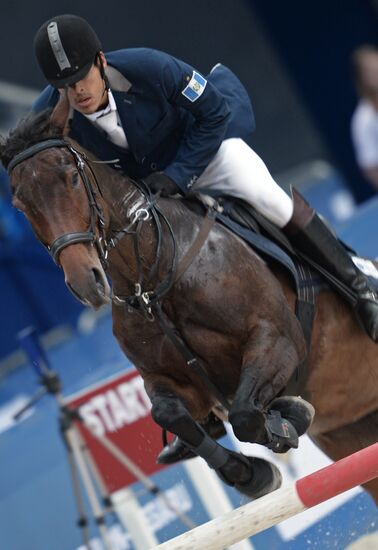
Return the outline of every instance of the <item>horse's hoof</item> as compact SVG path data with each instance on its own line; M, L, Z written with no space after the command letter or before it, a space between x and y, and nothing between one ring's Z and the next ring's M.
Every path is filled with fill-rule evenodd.
M263 459L253 457L249 457L232 451L228 451L231 459L241 462L238 468L239 478L248 477L247 482L229 479L235 476L235 466L229 471L227 464L223 467L219 469L215 469L216 473L221 480L227 484L235 488L240 492L250 498L256 499L279 488L282 482L282 477L280 472L275 465ZM233 476L229 475L231 470Z
M285 453L293 448L297 448L299 436L303 435L310 427L314 417L315 411L312 405L306 401L300 398L292 396L285 396L276 399L271 403L267 417L267 427L270 433L270 441L266 446L276 453Z
M197 455L193 452L177 437L175 437L172 442L165 446L162 450L157 457L157 464L173 464L180 461L188 459L193 458Z
M249 460L253 469L253 475L251 481L244 484L235 484L235 488L241 493L253 499L259 498L280 488L282 481L282 476L280 470L272 463L263 459L255 457L244 457Z
M283 418L287 419L294 427L299 437L308 431L313 421L315 414L315 409L309 402L299 397L291 396L283 396L275 399L270 403L269 410L279 411Z

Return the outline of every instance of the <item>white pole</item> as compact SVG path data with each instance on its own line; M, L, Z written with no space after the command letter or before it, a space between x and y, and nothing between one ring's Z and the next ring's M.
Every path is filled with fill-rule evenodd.
M184 462L183 465L193 484L206 510L211 518L215 518L234 509L233 506L214 471L208 467L203 459L198 457ZM232 550L254 550L250 541L245 540L237 543L232 546Z
M66 436L72 450L73 456L76 461L81 477L84 486L93 512L104 546L106 550L112 550L112 546L109 537L108 530L104 521L104 512L101 506L86 462L80 448L80 442L78 438L77 433L74 427L72 427L66 430Z
M363 484L378 477L378 442L339 461L300 479L293 484L281 488L275 491L226 514L158 546L154 550L221 550L230 545L264 530L298 513L327 500L358 485Z
M159 542L147 522L143 510L134 494L132 489L128 488L124 488L111 494L111 500L118 517L133 540L134 545L137 550L147 550L155 546Z
M155 550L222 550L231 545L278 523L305 509L303 505L297 496L295 486L287 486L262 497L257 500L232 511L156 547Z

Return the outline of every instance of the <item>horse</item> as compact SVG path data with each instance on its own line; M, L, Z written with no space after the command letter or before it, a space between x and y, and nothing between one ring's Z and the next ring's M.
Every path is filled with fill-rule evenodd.
M266 418L297 367L307 355L308 375L301 392L317 411L308 434L331 459L337 460L375 442L378 424L378 349L357 324L349 306L330 288L322 290L317 297L311 345L307 351L302 329L295 314L295 291L287 273L275 265L268 264L249 246L225 227L212 220L204 234L204 214L189 208L183 200L149 196L138 183L97 159L68 136L68 106L62 99L53 110L31 115L17 126L0 146L0 159L9 170L14 206L24 212L37 237L63 270L67 287L83 304L96 308L112 301L113 332L122 350L141 374L152 405L151 414L157 424L177 436L209 465L227 483L254 499L279 487L281 479L278 469L269 461L240 454L224 448L202 428L212 411L221 417L228 405L228 418L237 437L241 440L266 444ZM376 478L364 487L378 504L378 483Z

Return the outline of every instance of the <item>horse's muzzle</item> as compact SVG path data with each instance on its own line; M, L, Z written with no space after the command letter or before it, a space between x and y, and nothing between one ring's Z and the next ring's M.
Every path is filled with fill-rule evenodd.
M66 285L73 295L83 304L97 309L102 306L110 302L111 298L111 290L105 274L102 268L94 267L88 270L86 274L85 281L82 276L80 279L68 278L66 273Z

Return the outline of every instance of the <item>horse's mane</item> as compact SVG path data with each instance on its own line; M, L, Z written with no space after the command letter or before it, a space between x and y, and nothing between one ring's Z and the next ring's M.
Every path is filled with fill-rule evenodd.
M62 139L63 135L62 129L51 123L51 119L52 107L40 112L32 112L22 119L16 127L10 131L9 135L5 138L0 136L0 160L6 169L11 160L18 154L25 150L29 147L44 140L53 138ZM194 213L199 214L201 209L201 215L204 215L200 206L198 211L194 207L192 211L182 204L182 201L170 201L171 214L182 219L183 215L192 217ZM111 169L111 174L113 178L117 178L121 187L125 177L128 181L132 181L128 176ZM97 169L106 171L110 169L106 164L100 164Z
M62 129L52 124L50 119L52 110L53 109L49 108L37 113L32 112L20 121L16 128L12 129L6 138L1 138L0 145L0 158L5 168L7 168L8 164L16 155L34 144L46 139L55 138L62 138Z

